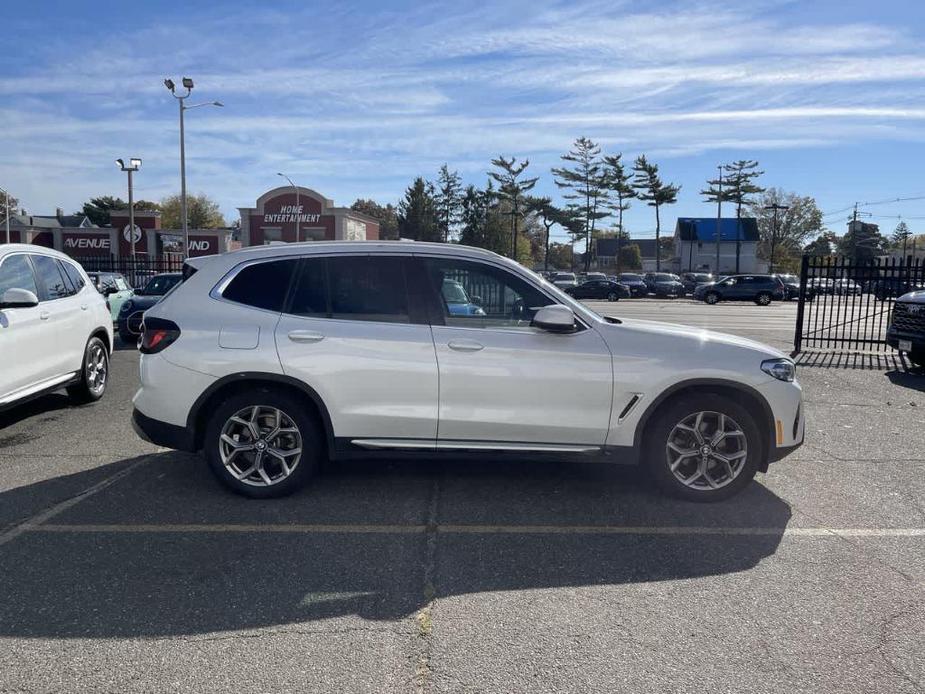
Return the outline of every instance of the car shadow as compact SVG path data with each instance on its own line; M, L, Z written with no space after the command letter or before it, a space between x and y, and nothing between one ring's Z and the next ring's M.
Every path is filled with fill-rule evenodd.
M3 429L28 418L36 416L41 416L40 422L54 421L58 419L60 411L77 407L64 391L49 393L23 402L0 412L0 450L10 442L4 442Z
M392 620L414 615L433 599L484 592L674 581L746 571L775 552L791 516L788 504L757 482L726 503L704 505L674 501L649 490L633 470L586 464L438 463L382 461L333 466L301 492L282 500L252 501L224 491L196 456L163 452L0 493L0 506L58 503L62 487L80 491L139 462L138 466L110 485L0 545L0 636L82 638L186 636L294 624L349 615L375 620Z

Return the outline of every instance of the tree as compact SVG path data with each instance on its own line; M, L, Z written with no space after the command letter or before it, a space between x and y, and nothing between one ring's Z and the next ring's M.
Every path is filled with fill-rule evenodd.
M901 247L902 251L902 257L906 258L908 242L912 234L908 227L904 221L900 221L896 227L890 239L897 250Z
M814 239L803 248L803 254L807 255L823 257L832 255L837 240L834 234L830 231L826 230Z
M523 198L537 183L538 177L520 180L519 178L529 165L529 160L524 160L518 165L516 157L512 157L508 160L502 155L490 162L500 171L490 171L489 175L499 186L497 194L499 199L508 203L511 220L512 251L510 257L517 257L517 223Z
M444 242L449 242L451 232L460 224L462 213L462 203L461 199L462 189L461 179L456 171L450 172L445 163L441 168L438 177L435 200L437 219L442 232Z
M792 270L796 269L804 245L811 238L823 232L822 213L811 196L801 196L795 193L772 187L763 192L761 196L750 204L747 212L756 219L759 235L757 252L759 257L768 260L774 252L775 268L785 268ZM774 206L786 206L786 210L779 209L777 215L777 224L775 229L774 209L765 209ZM815 253L816 250L826 250L823 241L814 250L813 255L827 255L831 252Z
M118 197L102 196L91 199L83 204L82 209L74 214L82 214L88 217L91 223L101 227L111 226L111 212L118 210L128 210L127 202ZM155 211L159 209L159 204L149 201L139 200L134 202L135 211Z
M590 269L591 251L591 241L597 220L605 218L610 215L606 208L609 201L609 192L606 187L602 164L600 160L600 147L588 138L582 137L576 139L571 150L559 158L575 164L573 168L561 167L552 169L557 187L568 190L563 196L569 202L568 206L583 222L583 236L586 244L585 261L585 270Z
M629 270L640 270L642 267L642 261L641 252L638 244L630 243L620 249L620 257L618 261L621 266Z
M621 272L622 264L622 243L624 236L623 213L630 208L630 199L636 197L636 193L631 184L631 177L622 163L622 153L603 157L604 175L604 185L611 192L609 208L617 214L617 224L619 232L617 236L617 272Z
M848 232L838 240L837 247L838 253L851 259L856 263L871 263L875 257L883 252L886 240L881 234L877 225L857 221L849 223Z
M549 270L549 253L551 228L555 225L566 227L571 221L566 211L552 204L551 199L547 197L527 197L525 201L527 210L535 214L542 224L545 230L543 245L544 270Z
M379 221L379 238L385 240L399 238L399 231L398 214L395 206L390 203L383 206L371 199L358 199L351 205L351 209L371 217Z
M659 210L661 205L667 205L676 203L680 186L663 182L659 175L657 165L649 162L644 155L639 155L635 161L633 169L635 173L632 185L637 191L637 197L649 206L654 207L656 215L656 247L661 249L660 224ZM656 270L660 270L660 260L661 252L656 252Z
M555 269L569 269L573 267L573 253L571 245L563 243L554 242L550 244L547 253L547 264Z
M9 209L9 213L11 217L16 214L19 207L19 200L10 194L8 198L5 189L0 193L0 219L5 223L7 209Z
M223 228L227 226L219 207L218 203L204 193L187 196L187 219L188 227L192 229ZM166 229L182 229L182 214L181 197L178 193L164 198L160 204L162 227Z
M758 162L753 160L739 160L723 166L723 170L727 173L724 183L724 191L728 191L726 199L736 205L737 228L736 235L736 273L739 273L741 245L741 213L743 206L752 205L753 196L764 192L764 189L755 184L753 180L765 172L757 170Z
M436 206L433 186L421 177L417 177L412 184L406 191L404 199L399 204L398 224L401 237L422 241L442 241L442 235L438 227L436 215Z

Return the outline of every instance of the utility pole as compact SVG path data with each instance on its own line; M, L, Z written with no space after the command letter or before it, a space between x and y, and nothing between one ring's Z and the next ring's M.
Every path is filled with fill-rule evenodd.
M6 243L10 244L11 240L10 227L10 196L8 190L4 190L5 196L5 205L6 217L5 221Z
M134 262L136 255L136 245L134 215L133 186L133 172L138 171L142 163L141 158L131 158L127 165L122 158L116 160L116 163L123 172L127 172L128 180L129 229L131 248L131 255Z
M783 211L789 209L789 206L774 203L774 204L763 207L767 210L773 210L773 224L771 237L771 241L769 265L769 273L773 273L774 269L775 251L778 233L778 211Z
M723 173L723 165L717 165L719 173L718 184L717 205L716 244L715 279L719 280L720 250L721 228L721 209L722 195Z

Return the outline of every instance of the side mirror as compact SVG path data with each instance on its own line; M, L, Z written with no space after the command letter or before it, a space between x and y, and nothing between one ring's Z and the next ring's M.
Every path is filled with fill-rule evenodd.
M103 296L107 297L118 292L118 289L113 285L107 285L103 290Z
M481 296L476 295L470 297L470 303L477 306L481 307L483 304L483 300Z
M563 305L549 305L539 309L533 319L531 325L546 331L558 333L567 333L574 332L576 328L576 320L575 315L571 308Z
M37 306L39 302L37 296L32 292L28 290L17 288L10 288L4 292L0 300L0 309L25 308L29 308Z

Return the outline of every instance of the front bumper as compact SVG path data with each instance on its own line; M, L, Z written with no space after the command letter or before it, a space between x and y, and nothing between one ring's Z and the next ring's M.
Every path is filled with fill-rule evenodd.
M925 336L921 333L916 333L897 330L891 327L887 331L886 341L888 345L898 350L900 341L909 341L912 345L912 351L925 351Z

